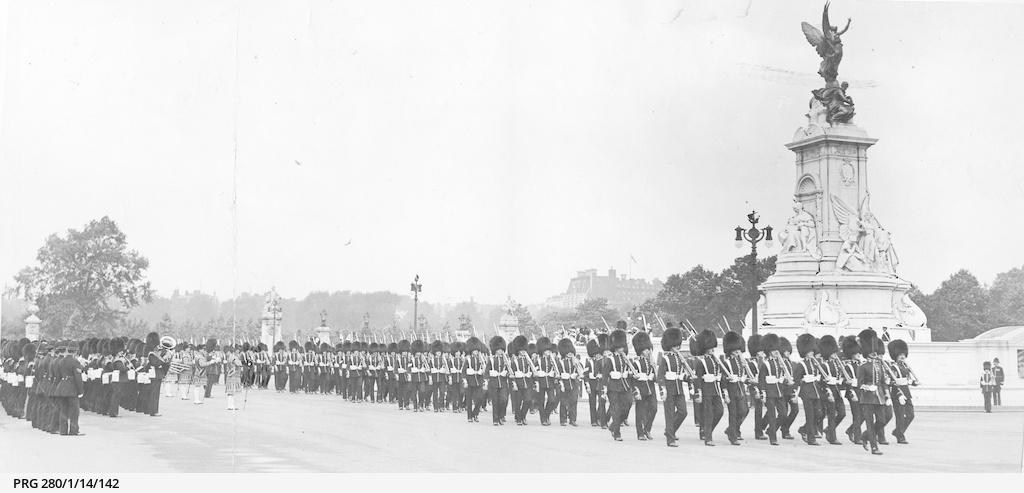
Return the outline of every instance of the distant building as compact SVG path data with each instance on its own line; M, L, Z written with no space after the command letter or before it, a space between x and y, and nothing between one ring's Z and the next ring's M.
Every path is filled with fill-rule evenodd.
M643 279L629 279L625 274L617 277L615 269L609 269L607 276L599 276L596 269L591 269L584 271L578 271L575 277L571 280L565 293L548 298L545 302L545 306L568 310L574 309L588 299L599 298L607 298L610 307L620 309L628 309L656 296L663 286L662 282L656 278L650 282Z

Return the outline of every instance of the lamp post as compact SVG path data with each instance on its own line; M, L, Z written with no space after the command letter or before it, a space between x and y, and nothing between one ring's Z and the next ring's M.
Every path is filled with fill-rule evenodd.
M414 281L411 285L411 290L414 294L414 306L413 329L413 333L415 337L415 335L418 328L418 293L422 291L422 286L419 282L419 278L418 273L415 277Z
M751 334L757 334L758 323L757 314L757 304L759 300L759 296L757 286L756 261L757 249L756 244L763 239L766 241L766 247L771 248L773 244L772 237L772 229L769 225L761 229L756 228L759 218L755 210L751 212L747 217L751 225L749 229L745 230L740 226L736 227L735 246L741 249L744 241L749 242L751 246L750 260L752 289L754 295L753 300L751 327L752 331Z

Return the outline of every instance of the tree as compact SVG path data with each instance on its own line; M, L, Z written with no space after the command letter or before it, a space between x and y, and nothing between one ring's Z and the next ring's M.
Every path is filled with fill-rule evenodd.
M975 276L965 269L961 269L940 285L933 294L924 297L917 303L928 316L928 324L932 331L932 339L936 341L955 341L973 338L989 328L985 310L989 295Z
M576 307L574 324L578 327L587 327L591 329L604 329L606 321L614 330L616 322L620 319L620 315L618 311L608 306L608 300L604 298L592 298L586 300Z
M713 317L706 309L717 294L719 281L719 275L699 265L684 274L674 274L669 277L661 290L656 296L652 304L653 308L670 316L670 318L680 322L688 320L700 329L712 326Z
M126 236L108 216L96 221L91 221L81 232L70 228L65 236L51 235L37 254L38 266L23 268L15 277L14 295L35 301L39 307L43 334L52 338L112 335L118 323L130 309L152 299L153 292L149 282L144 280L145 272L149 265L148 259L127 248Z
M989 291L989 297L986 309L988 320L992 326L1024 325L1024 268L1015 268L1005 272L998 274Z
M726 319L729 323L723 326L738 329L745 321L747 312L751 309L757 298L751 285L752 279L751 267L749 261L749 256L735 258L733 265L723 270L719 277L719 286L716 294L707 308L712 321L716 324ZM770 256L762 259L758 259L755 267L756 283L759 286L775 273L777 256ZM759 313L759 324L764 321Z

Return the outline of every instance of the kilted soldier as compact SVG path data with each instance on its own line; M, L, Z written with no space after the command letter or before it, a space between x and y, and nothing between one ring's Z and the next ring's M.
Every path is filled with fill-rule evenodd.
M293 340L288 343L290 351L288 355L288 388L290 393L297 393L301 387L302 383L302 358L301 351L302 349L297 341Z
M285 350L285 346L283 341L277 341L274 346L274 372L275 390L280 393L285 391L286 386L288 379L288 354Z
M534 375L538 383L537 406L540 412L541 424L545 426L550 426L550 414L556 410L558 405L557 392L556 363L549 337L540 337L537 342L537 352L538 358Z
M589 357L585 364L584 369L587 387L591 426L606 428L607 410L607 403L600 392L600 388L602 376L601 371L603 364L603 356L601 347L599 343L596 339L592 339L587 342L587 352Z
M872 455L883 455L878 446L879 427L875 424L884 421L884 408L886 386L884 364L879 358L877 352L878 348L876 332L872 329L866 329L860 332L858 338L863 351L868 351L867 361L859 366L857 370L857 378L861 392L859 398L861 410L865 421L866 429L861 438L863 447L868 450L869 443Z
M500 336L496 335L490 339L489 344L491 355L488 359L486 371L488 378L487 383L492 409L492 422L494 426L504 425L506 418L509 395L509 389L510 361L506 354L506 341Z
M242 391L242 379L243 367L241 359L236 347L228 345L226 351L224 363L225 389L228 410L236 410L235 395Z
M413 354L412 362L412 366L410 370L413 398L414 412L426 411L427 403L429 396L429 390L427 386L428 374L427 359L425 353L427 348L422 340L417 339L412 342L410 350Z
M177 382L177 394L181 400L189 400L188 390L192 380L192 374L194 369L195 355L192 344L183 342L182 345L182 350L177 353L178 362L183 365L183 369L178 373Z
M207 373L207 386L205 389L205 397L210 399L213 386L219 382L222 371L222 367L224 360L224 354L221 347L216 339L211 339L214 343L211 350L209 347L209 340L207 350L209 354L209 360L210 364Z
M797 349L801 359L794 367L793 377L799 388L798 395L802 402L805 416L805 423L797 429L803 440L809 445L821 445L816 442L816 426L818 414L820 413L821 391L818 386L821 376L815 364L816 341L813 335L805 333L800 335L797 339Z
M889 355L893 362L890 366L895 377L891 391L895 421L895 427L893 434L897 439L898 444L908 444L905 433L914 419L914 406L910 389L910 384L917 385L917 380L912 380L913 375L906 361L909 351L906 342L902 340L891 340L888 345Z
M822 368L824 372L822 376L826 397L822 402L824 418L828 422L824 427L824 434L827 441L833 445L842 445L837 438L837 428L846 416L846 412L843 397L844 397L843 378L845 369L841 360L838 355L838 345L834 337L830 335L825 335L818 342L818 348L823 361ZM819 428L823 427L819 422Z
M464 342L456 342L452 343L450 351L451 355L451 361L449 391L449 395L448 400L451 404L453 413L459 413L465 410L465 391L464 384L465 380L464 371L466 364L466 346Z
M746 348L745 340L738 333L730 331L723 336L723 349L724 353L722 362L725 369L723 385L729 398L728 407L728 421L729 425L726 430L727 437L732 445L740 445L742 424L749 413L749 408L747 400L747 385L746 364L741 357Z
M468 422L479 422L478 416L480 411L481 397L485 389L485 376L486 362L482 353L485 348L480 340L475 336L469 338L466 344L467 358L464 371L464 387L466 391L465 404Z
M396 372L398 379L398 399L399 409L408 410L413 398L413 388L411 380L411 372L413 364L413 358L411 354L411 345L408 340L404 339L397 343L397 350L399 354L396 366Z
M748 387L750 398L754 408L754 431L756 440L767 440L766 432L767 428L767 422L764 418L764 396L758 383L760 378L758 373L760 364L767 356L761 348L761 342L762 336L759 334L754 334L749 337L747 341L747 350L751 357L746 362L750 372L754 376L753 381L749 382Z
M683 341L681 329L673 327L670 322L662 336L661 343L663 351L660 356L658 366L657 380L664 391L665 436L669 447L678 447L678 442L677 432L687 416L686 398L686 386L683 381L691 371L680 353ZM588 353L591 346L588 342Z
M861 445L861 426L864 420L859 401L859 383L856 376L857 370L863 360L860 346L856 338L852 336L848 336L841 339L843 358L842 362L847 374L852 377L843 384L847 401L850 407L851 424L845 431L849 439L856 444Z
M697 336L698 351L700 355L696 360L694 368L697 378L700 379L702 408L701 437L706 446L714 446L713 433L724 414L724 407L723 400L727 400L728 396L723 394L721 387L722 374L719 360L715 358L713 352L717 344L717 339L712 331L705 329Z
M529 378L532 374L532 365L527 350L528 342L525 336L519 335L511 341L509 349L511 373L511 400L513 416L517 425L521 426L526 425L526 416L530 407L529 396L530 383Z
M75 356L78 348L73 341L64 341L63 346L63 357L58 360L56 375L58 379L53 395L58 398L60 417L60 434L66 436L82 436L79 430L79 413L80 409L79 398L84 392L83 382L81 373L83 368Z
M615 441L622 441L620 431L622 424L626 419L632 406L631 388L629 383L630 365L627 358L628 350L627 336L625 331L621 329L616 329L609 335L609 349L613 354L603 362L601 390L608 396L610 421L608 428Z
M633 347L637 355L632 361L633 369L631 383L634 388L634 398L636 402L636 410L635 417L638 440L644 441L653 439L650 434L657 412L657 388L655 384L656 376L656 371L652 361L653 346L647 332L640 330L632 338Z
M760 341L759 349L766 354L766 358L760 361L758 370L759 388L764 397L768 435L771 445L778 446L778 438L779 418L785 411L785 405L781 402L788 398L787 388L784 377L784 368L781 361L782 357L779 351L780 339L776 334L765 334Z
M796 382L792 381L787 381L787 393L788 399L783 401L786 408L786 415L780 415L779 424L782 434L782 439L794 439L790 432L791 427L795 422L799 414L798 397L797 393L799 388ZM792 351L792 346L789 340L784 337L780 337L779 342L779 350L782 357L781 362L786 368L787 375L793 378Z

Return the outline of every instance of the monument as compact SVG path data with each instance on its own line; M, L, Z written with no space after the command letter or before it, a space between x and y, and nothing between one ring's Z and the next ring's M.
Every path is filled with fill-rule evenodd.
M37 315L40 310L38 306L34 303L31 303L27 310L30 315L24 320L25 326L25 337L29 339L32 343L38 341L40 337L40 332L41 320Z
M280 298L273 287L266 295L264 308L261 317L261 340L272 352L275 343L282 340L281 324L282 316L282 310L280 306Z
M330 332L331 330L326 321L327 319L327 314L326 309L323 309L320 314L321 320L321 324L315 329L316 335L320 343L325 343L331 346Z
M818 72L825 81L825 86L811 91L806 125L798 129L786 147L795 154L795 182L793 198L793 215L779 234L783 249L778 256L776 273L759 286L763 294L759 302L758 332L771 332L794 339L804 332L816 335L854 335L869 326L892 339L923 342L932 340L926 318L908 295L911 284L897 275L898 259L891 235L871 209L868 181L868 150L877 140L855 124L853 99L847 93L848 83L838 83L838 67L843 55L841 36L849 29L850 19L842 30L830 24L827 3L822 14L822 30L802 22L803 33L822 59Z
M514 313L514 303L509 295L506 305L504 314L500 317L497 329L497 334L504 338L508 342L509 342L520 333L518 317Z

